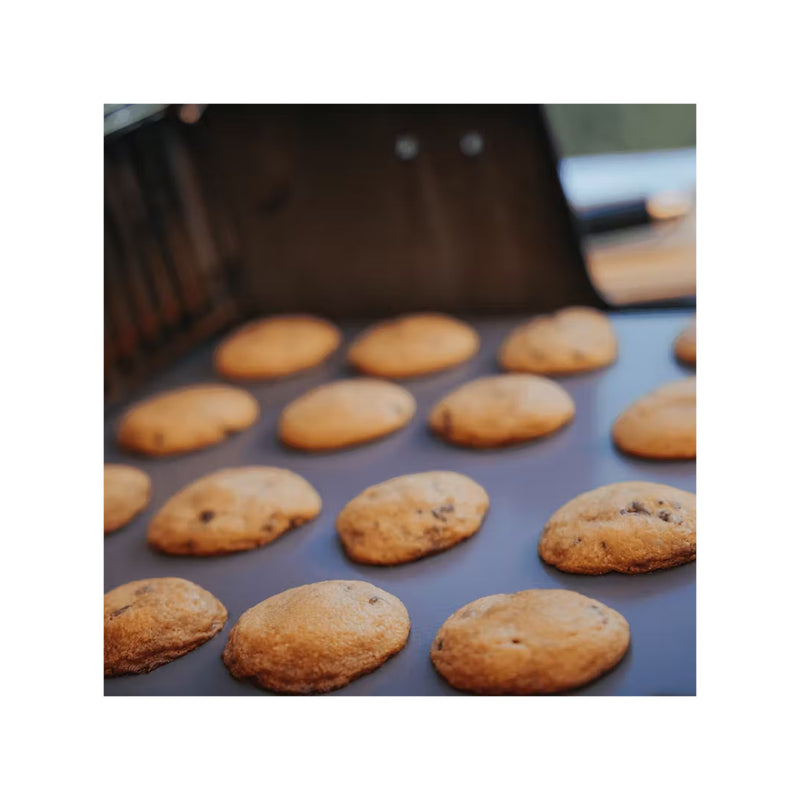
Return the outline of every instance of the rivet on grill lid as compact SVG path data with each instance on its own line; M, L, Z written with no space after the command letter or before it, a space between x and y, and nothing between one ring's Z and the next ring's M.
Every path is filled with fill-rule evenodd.
M472 131L463 135L458 143L461 151L465 156L474 157L478 155L483 151L484 143L482 136L478 132Z
M417 138L411 135L402 135L397 137L395 144L395 155L402 160L412 160L419 154L419 142Z

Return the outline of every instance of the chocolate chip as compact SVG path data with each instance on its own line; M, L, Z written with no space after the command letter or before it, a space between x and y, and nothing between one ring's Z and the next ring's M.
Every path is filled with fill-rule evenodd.
M454 511L454 507L452 503L440 506L432 510L431 512L433 516L441 521L446 521L446 515Z
M139 596L144 594L151 593L153 590L152 586L148 584L139 588L135 591L135 595Z
M369 599L369 604L373 605L378 602L379 602L380 598L376 596L374 596Z
M628 513L638 513L646 515L650 515L651 512L639 501L633 501L626 507L625 512Z
M443 641L441 638L437 640L436 645L436 649L440 652L443 648Z
M668 522L672 520L672 518L671 514L667 511L661 511L658 513L658 517L662 520Z
M271 522L268 522L263 525L262 524L261 531L264 532L272 532L272 526Z
M517 638L513 638L512 641L513 644L520 644L521 642L521 640Z
M582 538L580 537L578 537L573 540L573 544L579 544L582 540Z
M435 546L441 541L441 528L437 526L433 526L428 528L424 530L424 535L430 539L432 545Z
M604 550L608 549L607 548L607 545L605 541L601 541L601 545Z
M210 510L205 510L200 513L199 518L201 522L206 523L212 520L215 516L215 512Z
M112 618L116 617L124 612L131 607L130 603L129 605L124 606L114 611L110 614L110 618Z

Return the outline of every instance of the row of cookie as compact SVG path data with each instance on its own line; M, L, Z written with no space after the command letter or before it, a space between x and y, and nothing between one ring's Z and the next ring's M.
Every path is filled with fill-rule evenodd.
M696 529L695 495L666 485L643 482L628 482L603 486L577 496L553 514L544 527L538 549L543 560L565 571L589 574L645 572L695 559ZM319 494L304 478L289 470L264 466L226 468L192 482L167 501L151 520L147 540L154 549L174 555L213 556L262 546L319 515L322 504ZM467 476L449 471L433 471L399 476L369 487L346 504L337 517L336 530L349 557L356 562L383 565L402 564L449 549L479 531L489 506L489 496L483 487ZM109 465L106 469L106 528L123 520L122 505L108 489L122 476L129 488L136 479L141 490L136 499L139 509L149 496L148 476L132 467ZM128 519L137 511L130 501L127 508Z
M348 349L347 362L362 373L385 378L408 378L440 371L463 363L475 355L480 345L479 335L473 327L448 315L432 313L406 315L374 324L357 337ZM498 352L498 362L504 370L542 374L568 374L601 368L614 362L617 354L617 343L614 330L607 316L593 308L571 307L552 314L541 315L515 328L503 342ZM330 357L340 346L342 337L337 327L328 321L307 315L279 315L251 322L237 329L222 342L214 353L214 365L220 375L233 380L257 380L277 378L315 366ZM688 363L695 363L695 332L693 323L673 344L675 356Z
M432 430L443 439L462 446L497 447L539 438L565 426L576 415L572 397L556 382L543 377L520 374L487 376L470 381L449 393L434 406L427 420ZM278 435L285 445L309 451L334 449L358 445L387 435L407 425L416 412L416 400L406 388L380 379L358 378L335 381L316 387L287 404L278 420ZM191 386L158 395L135 406L123 416L117 431L120 446L152 456L179 453L206 447L254 424L259 414L258 402L250 393L240 388L212 384ZM649 458L694 458L696 453L696 379L692 377L667 383L633 403L614 423L612 433L615 443L626 452Z
M443 623L430 646L430 657L436 670L455 688L482 694L544 694L580 687L617 666L630 645L630 628L624 616L599 602L573 591L533 589L512 594L499 594L477 599L455 612ZM376 669L406 646L411 626L406 606L397 597L364 581L329 580L290 589L266 599L242 614L230 633L222 658L232 676L277 692L305 694L335 690ZM185 654L213 638L224 627L228 612L220 601L200 586L181 578L153 578L124 584L107 593L104 599L104 675L146 673Z

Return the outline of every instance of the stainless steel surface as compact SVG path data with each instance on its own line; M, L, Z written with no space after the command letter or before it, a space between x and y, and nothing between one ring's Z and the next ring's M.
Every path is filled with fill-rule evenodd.
M431 436L424 425L427 413L438 398L466 380L496 371L494 354L500 342L519 318L477 321L483 342L478 357L466 365L432 377L403 382L417 398L418 412L408 428L373 444L328 454L305 454L284 449L275 438L275 421L284 404L312 387L347 374L342 350L331 363L293 378L248 385L261 404L262 416L256 426L213 448L174 458L144 459L119 451L113 439L118 412L106 419L106 461L139 465L151 475L154 486L151 506L129 526L105 537L105 590L140 577L178 576L193 580L219 597L229 610L228 624L218 636L189 654L146 675L105 679L106 695L263 695L259 688L232 679L219 658L232 626L243 611L273 594L304 583L335 578L367 580L397 595L407 606L413 627L406 648L381 668L335 693L342 695L458 695L432 668L427 649L445 617L467 602L489 594L533 588L569 588L598 599L621 612L631 624L631 649L615 670L575 694L598 695L691 695L695 693L695 564L644 575L579 576L562 573L540 562L536 548L542 525L555 509L582 491L616 481L649 480L695 491L695 462L658 463L629 458L614 450L608 434L614 418L634 399L663 382L690 374L672 357L671 342L692 314L684 310L612 314L620 342L620 360L608 370L558 380L574 397L578 411L573 425L543 440L505 449L477 451L452 447ZM321 517L260 549L217 558L168 557L150 550L145 541L147 523L163 502L183 485L217 468L251 464L270 464L294 469L312 482L324 499ZM371 567L350 563L340 547L334 524L343 505L366 486L403 473L447 468L465 473L484 485L492 503L483 527L474 537L449 551L405 566ZM210 342L151 384L139 396L194 382L213 379ZM345 326L348 342L362 325Z

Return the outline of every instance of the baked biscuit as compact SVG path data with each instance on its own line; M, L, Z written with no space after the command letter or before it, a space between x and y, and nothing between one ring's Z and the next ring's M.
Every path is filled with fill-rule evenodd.
M625 482L600 487L582 494L568 502L552 515L544 527L539 544L539 554L543 560L565 572L599 575L610 572L642 573L695 561L696 555L696 496L692 493L661 484L645 482Z
M543 377L516 374L480 378L461 386L438 402L429 415L429 424L438 435L455 444L477 447L495 447L537 438L559 429L573 419L576 408L569 394L555 382Z
M357 378L332 382L313 389L287 405L281 414L278 425L280 439L291 447L307 450L322 450L346 447L384 436L406 425L414 415L417 406L413 397L405 388L386 381L368 378Z
M120 464L104 464L104 530L106 534L116 530L125 525L135 516L146 507L150 499L152 486L149 476L138 468Z
M497 695L526 695L550 693L576 688L590 682L617 665L628 649L630 638L628 623L622 615L598 601L572 591L534 589L511 594L492 595L469 603L450 616L441 627L431 646L430 655L436 669L455 688L480 694Z
M153 578L124 584L106 593L104 597L104 675L111 676L133 673L146 673L189 652L213 637L221 630L227 619L227 610L212 594L192 582L179 578Z
M342 687L358 677L374 670L405 646L411 627L406 607L398 598L364 581L330 580L293 588L271 597L246 611L233 628L223 655L224 662L235 678L252 680L266 689L287 693L325 692Z
M453 472L435 471L400 476L368 488L348 503L339 514L336 527L348 556L356 562L387 565L403 563L442 551L473 535L479 529L489 505L489 499L484 489L469 477Z
M171 498L154 517L148 530L148 541L155 549L175 555L215 555L254 548L272 541L287 531L316 517L320 513L321 501L317 492L304 478L289 470L272 467L254 466L225 469L212 473L188 485Z
M612 436L616 445L623 451L636 456L657 459L690 459L696 457L696 378L692 377L665 384L637 400L618 417L612 428Z
M341 342L341 335L337 327L326 320L307 315L278 315L251 322L237 329L220 344L214 355L214 364L218 373L228 378L238 380L252 380L276 378L310 368L324 361L335 352Z
M469 359L477 352L480 342L478 334L473 327L449 315L430 313L403 316L381 322L369 328L356 339L351 346L348 355L349 362L359 371L376 376L390 378L406 378L438 371L457 365Z
M501 365L506 371L546 374L566 374L598 369L614 362L617 355L617 339L612 325L606 313L587 307L570 307L552 314L539 316L513 330L501 346L498 357Z
M118 428L118 443L127 449L149 455L167 455L195 450L220 442L229 435L249 427L258 419L259 410L257 401L250 393L242 389L219 384L198 384L154 396L141 402L126 413Z
M696 365L696 320L692 320L674 341L674 351L677 358L684 363L692 365Z

